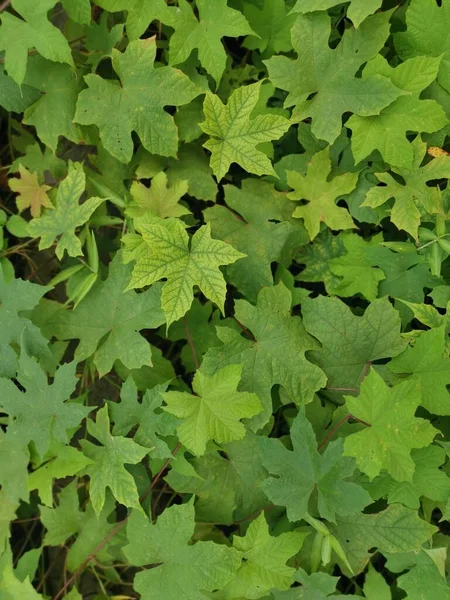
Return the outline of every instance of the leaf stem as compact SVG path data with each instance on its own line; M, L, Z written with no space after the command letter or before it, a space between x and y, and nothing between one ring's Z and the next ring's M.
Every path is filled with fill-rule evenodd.
M356 421L369 427L371 426L371 424L356 417L350 413L349 413L341 419L329 432L319 445L318 445L317 449L319 452L322 448L333 436L341 427L351 419L356 420Z
M183 323L186 334L188 344L191 350L194 363L196 370L198 370L200 366L200 365L199 361L194 342L193 341L189 328L186 317L183 317Z

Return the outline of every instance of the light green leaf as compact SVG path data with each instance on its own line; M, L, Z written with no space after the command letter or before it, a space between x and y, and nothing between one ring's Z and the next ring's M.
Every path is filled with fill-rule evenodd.
M232 263L245 256L226 243L211 238L209 224L201 227L196 231L190 240L181 221L177 219L168 219L164 221L157 219L149 219L136 224L142 236L124 237L125 249L130 249L131 256L136 262L128 289L143 287L154 283L162 278L167 280L163 286L161 297L161 305L166 317L167 327L186 313L193 301L193 286L198 286L204 295L218 306L223 314L226 291L226 283L218 267Z
M167 176L165 172L160 172L152 179L150 188L139 182L133 182L130 191L134 201L126 208L126 214L132 217L139 217L145 215L157 216L161 218L174 217L180 217L184 215L190 214L190 210L178 202L188 192L188 181L181 180L168 187L167 182Z
M392 598L389 585L381 574L370 565L368 571L365 576L364 586L363 587L364 595L367 600L390 600Z
M213 440L220 444L242 439L245 435L245 426L241 423L241 419L250 418L261 412L261 402L254 393L236 391L241 378L242 367L235 365L228 365L212 376L204 375L201 371L197 371L192 384L195 395L191 395L185 392L168 391L162 394L163 398L167 405L164 409L183 421L177 428L178 436L182 444L197 456L204 454L207 442Z
M234 576L240 565L240 555L235 549L211 542L198 542L194 545L188 545L194 533L194 508L192 502L179 506L173 506L167 509L158 518L156 524L152 524L143 514L133 511L127 525L127 532L130 543L124 547L125 554L131 564L138 566L157 564L154 568L141 570L135 577L134 589L142 595L142 600L199 600L202 591L211 591L224 587Z
M200 124L203 131L211 137L203 146L211 152L210 165L218 180L222 179L228 171L231 164L235 162L251 173L258 175L270 174L275 175L272 165L267 155L256 147L260 144L277 139L287 131L291 123L288 119L268 113L260 114L252 118L252 113L257 106L262 82L258 82L253 84L239 87L233 92L225 106L217 96L210 93L206 95L204 106L205 121Z
M347 9L347 16L357 28L361 24L364 19L379 9L382 3L382 0L349 0L349 5ZM342 0L298 0L291 12L295 13L306 14L314 11L327 10L337 5L342 4Z
M102 446L95 445L87 440L81 440L82 451L94 463L86 468L85 472L90 478L90 496L95 515L99 515L105 503L106 488L109 487L117 501L128 507L140 508L139 498L135 481L132 476L125 468L124 464L135 464L141 461L148 452L148 448L137 445L132 439L119 436L113 436L110 432L110 423L107 405L96 412L96 422L88 419L87 428L90 435L101 442Z
M98 0L97 5L108 11L114 12L127 10L128 14L126 23L127 33L130 40L135 40L141 36L147 29L153 21L157 20L173 27L174 9L170 9L164 0Z
M47 210L44 215L31 221L28 227L30 235L34 237L40 237L39 248L44 249L49 248L60 234L55 251L58 258L62 259L65 251L71 256L77 256L82 254L81 242L75 233L76 228L86 223L92 214L105 199L96 197L90 198L79 205L79 198L84 193L85 185L85 176L80 163L71 165L67 176L59 185L55 203L57 207L49 212Z
M27 66L28 54L29 49L35 48L39 54L51 61L66 63L73 67L72 55L70 47L62 32L49 21L47 15L48 11L55 6L57 0L40 0L36 3L32 0L13 0L12 5L15 11L22 19L8 12L3 12L1 16L1 31L0 50L5 50L5 67L7 72L19 86L23 83Z
M347 173L339 175L328 181L331 170L331 161L329 155L329 147L315 154L309 162L306 176L294 171L287 171L288 184L295 190L288 194L289 199L307 201L309 202L296 207L292 216L303 219L311 240L318 236L322 222L334 230L355 228L354 222L346 209L336 205L336 201L355 189L358 178L358 173Z
M29 454L26 441L14 431L5 433L0 429L0 482L4 496L11 502L19 502L20 498L26 503L29 499L27 484Z
M91 20L91 5L89 0L62 0L62 3L69 17L77 23L89 25Z
M398 481L412 481L415 467L411 454L411 449L424 447L432 442L437 432L427 420L415 417L415 413L420 400L420 387L415 379L409 379L390 389L375 370L371 369L361 385L360 395L356 398L346 396L346 403L350 413L367 424L366 428L347 437L344 443L344 455L355 457L359 469L368 475L371 480L384 469Z
M165 106L179 106L187 103L202 92L180 71L169 67L155 68L156 44L155 38L132 41L123 53L113 48L112 53L113 67L120 79L121 86L114 81L106 80L97 75L90 74L85 77L88 88L79 94L74 121L84 125L97 124L104 148L120 161L126 163L130 161L133 153L132 131L136 131L143 145L148 151L165 156L175 156L178 144L177 129L172 117L164 110Z

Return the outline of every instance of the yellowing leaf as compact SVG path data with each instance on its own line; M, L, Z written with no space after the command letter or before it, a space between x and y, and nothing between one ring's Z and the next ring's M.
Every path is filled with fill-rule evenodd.
M49 208L55 208L46 192L52 188L44 184L40 185L36 173L32 173L20 165L19 166L20 179L13 179L9 180L9 185L12 190L19 194L16 201L20 213L27 208L30 208L31 215L34 217L40 217L42 207Z

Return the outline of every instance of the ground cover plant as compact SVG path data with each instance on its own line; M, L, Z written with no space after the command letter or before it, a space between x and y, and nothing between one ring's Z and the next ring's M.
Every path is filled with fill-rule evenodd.
M154 600L319 600L356 597L371 600L448 600L450 489L450 316L450 0L38 0L5 0L0 3L0 236L0 600L77 599Z

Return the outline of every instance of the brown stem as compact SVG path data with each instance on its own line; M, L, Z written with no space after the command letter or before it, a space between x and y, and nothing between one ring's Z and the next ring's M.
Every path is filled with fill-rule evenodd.
M4 0L0 5L0 12L4 11L10 4L11 2L11 0Z
M67 589L75 580L79 574L89 563L120 530L124 527L128 520L131 513L121 521L116 524L114 528L110 531L106 537L101 540L89 555L64 584L58 593L54 596L53 600L58 600L63 597ZM167 467L182 445L178 443L172 452L172 456L165 461L160 470L153 479L151 483L139 499L142 503L159 480Z
M183 317L183 323L186 334L188 344L191 350L194 363L196 369L199 369L200 365L194 342L193 341L188 325L186 317Z
M341 419L330 431L321 443L318 445L317 450L319 451L333 436L336 432L338 430L346 423L351 419L356 420L356 421L369 427L371 426L371 424L363 420L356 417L350 413L349 413Z

